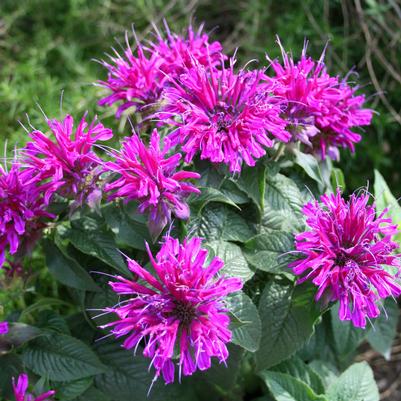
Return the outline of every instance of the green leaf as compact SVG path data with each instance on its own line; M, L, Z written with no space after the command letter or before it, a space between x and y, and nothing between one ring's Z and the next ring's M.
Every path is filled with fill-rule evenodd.
M198 186L207 187L220 188L222 182L227 174L227 170L228 170L226 166L222 164L217 164L211 163L207 160L200 160L195 158L194 163L195 171L197 171L201 176L198 183Z
M101 313L98 311L110 307L117 304L119 298L117 294L109 288L104 288L101 292L88 294L85 300L86 308L88 310L88 314L98 327L109 323L115 320L115 316L111 313L107 314Z
M281 174L267 177L267 181L265 197L265 204L261 224L261 231L272 229L293 232L303 226L303 215L301 211L304 203L302 194L294 181Z
M264 209L265 198L266 180L266 167L261 164L254 167L246 167L242 169L240 177L237 181L232 180L238 187L242 191L248 195L250 199L254 202L258 209L261 214Z
M325 388L329 387L333 382L337 380L338 372L337 368L333 364L326 360L315 359L310 362L309 366L319 375Z
M78 380L67 382L59 383L55 388L58 399L65 401L67 401L75 399L89 389L93 382L93 377L83 378Z
M7 352L11 351L13 347L18 347L35 338L43 334L39 328L22 323L9 323L9 332L5 335L0 335L0 355Z
M92 385L88 390L87 390L81 395L76 398L75 401L110 401L111 397L107 396L102 392Z
M324 386L322 381L318 374L307 364L303 360L297 356L294 356L289 359L285 361L274 367L274 371L288 374L296 378L305 383L317 394L324 394Z
M44 240L43 247L46 258L46 263L51 274L59 281L63 284L80 290L97 291L99 290L99 288L85 269L80 266L75 260L66 255L66 253L61 251L54 243L49 240Z
M321 320L316 324L313 335L311 337L297 353L303 360L311 361L313 360L320 359L336 364L338 359L336 358L337 352L334 348L333 342L332 333L331 317L329 313L324 313Z
M112 203L102 207L102 214L107 224L114 234L117 242L123 246L127 246L141 250L145 250L145 241L151 242L151 240L147 226L143 223L135 220L130 217L123 206L123 205Z
M285 373L269 371L263 371L259 373L260 377L264 380L269 389L277 401L327 401L326 397L322 395L318 395L305 383ZM347 400L351 401L351 399Z
M214 253L214 255L220 257L224 262L224 268L222 269L222 273L228 276L241 278L245 281L249 280L255 273L250 269L248 264L242 252L241 248L237 245L233 243L224 241L212 241L205 244L207 248L211 248Z
M374 191L377 213L380 214L385 208L389 208L387 215L392 219L393 223L398 225L399 232L394 236L394 240L398 242L401 247L401 208L397 200L393 195L390 190L382 175L376 169L375 172Z
M80 340L69 336L57 333L45 337L41 337L31 342L23 354L23 359L24 365L38 375L47 376L50 380L59 381L72 381L98 374L108 369L100 361L94 352Z
M233 394L238 393L238 383L243 380L242 374L243 364L242 362L245 358L246 353L244 349L233 344L228 344L229 357L226 364L219 363L215 358L213 358L211 368L203 372L198 372L193 381L193 385L197 386L197 394L200 394L199 398L203 401L213 400L214 401L228 400L233 401L238 401L243 399L239 397L233 397Z
M316 158L312 155L303 153L296 149L292 149L295 155L295 163L299 165L305 172L312 179L319 184L320 188L324 188L324 183L321 172L319 164Z
M391 351L392 345L397 333L397 329L400 312L398 304L392 299L389 298L384 301L384 310L378 318L373 321L373 327L368 332L367 339L371 346L378 352L383 355L386 360L391 360Z
M315 323L319 315L319 312L313 298L315 290L312 286L301 285L296 287L287 280L277 280L267 284L264 290L259 303L259 312L262 323L262 338L260 347L256 354L258 370L263 370L275 365L288 358L304 345L313 333Z
M246 221L231 209L221 204L211 204L203 209L200 215L192 219L188 231L193 232L197 235L209 241L214 240L219 240L243 242L247 240L254 235L254 233Z
M27 319L26 318L26 317L35 312L51 309L52 306L56 307L59 306L70 306L70 304L60 299L54 298L46 297L40 299L34 303L30 305L25 309L21 312L20 319L21 320Z
M340 188L344 191L346 188L345 178L344 175L343 171L339 168L333 168L332 171L330 179L331 180L331 184L333 188Z
M363 329L354 326L351 321L341 321L338 316L339 305L338 303L333 306L331 310L332 334L334 338L334 345L337 352L337 355L340 360L348 357L351 353L355 352L360 343L363 341L367 334L367 331Z
M17 354L11 353L6 355L0 356L0 399L3 400L3 399L10 400L15 398L12 398L13 393L12 388L12 377L18 377L19 374L23 372L23 367L20 358Z
M235 182L234 182L230 179L225 179L220 187L220 191L230 199L236 203L238 205L247 204L250 200L250 199L246 192L243 191L239 189Z
M328 388L327 395L329 401L379 401L379 393L374 379L372 370L366 362L354 364L350 367Z
M95 257L101 260L107 264L113 267L118 271L126 274L130 274L120 252L118 250L112 232L99 225L95 219L88 217L75 222L74 222L73 226L67 233L68 238L77 249L84 253Z
M71 334L67 323L65 319L60 315L56 312L52 310L45 310L40 313L38 319L37 325L41 328L47 330L55 331L59 333L70 335Z
M230 313L234 316L234 320L231 325L233 337L232 338L232 342L251 352L255 352L259 347L261 336L261 323L258 311L256 307L250 298L246 294L241 291L230 295L226 299Z
M238 209L239 208L232 199L218 189L210 187L201 187L201 194L197 195L191 195L188 200L191 206L191 209L194 215L200 214L205 206L212 202L216 202L226 204L234 207Z
M154 376L154 371L148 371L150 360L139 356L133 356L133 351L123 349L120 343L114 342L108 342L100 345L97 348L98 355L107 367L107 369L103 374L96 376L95 381L96 387L105 394L115 400L120 401L135 400L142 401L146 400L153 401L164 401L172 399L175 401L189 401L193 400L193 389L183 383L180 385L171 385L165 386L162 380L158 380L152 388L149 397L147 395Z
M257 235L247 241L244 248L244 254L249 264L258 269L268 272L274 273L289 272L288 267L288 263L293 259L287 253L293 249L294 245L294 240L293 235L287 232L276 230L271 230L261 234Z

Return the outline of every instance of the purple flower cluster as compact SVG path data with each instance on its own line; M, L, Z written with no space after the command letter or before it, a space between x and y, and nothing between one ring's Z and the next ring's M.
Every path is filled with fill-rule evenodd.
M169 80L179 75L184 67L191 62L193 56L200 64L207 65L209 58L216 62L220 60L221 44L217 42L209 43L208 35L199 30L195 33L190 25L188 29L187 36L183 37L170 32L166 24L167 35L166 39L157 31L157 42L151 42L146 47L136 39L136 50L132 49L126 37L127 46L123 56L117 53L114 57L110 57L110 62L103 61L102 65L109 71L107 81L100 81L99 85L109 90L111 94L101 99L98 105L105 106L110 106L115 103L119 103L116 115L118 119L126 109L133 107L140 111L158 102L164 88Z
M44 226L44 219L55 217L46 211L48 200L42 195L47 192L49 188L49 184L41 183L37 177L29 171L22 169L20 164L14 162L9 170L0 165L0 269L3 265L6 258L6 249L12 256L18 251L23 254L28 251L37 238L41 230Z
M352 130L357 127L369 125L372 118L372 110L362 108L365 101L364 95L356 95L357 87L351 87L345 80L341 80L338 76L330 76L327 72L323 59L324 52L318 62L306 55L307 45L305 44L300 60L296 62L283 49L280 42L278 42L282 50L283 64L276 60L269 60L274 73L272 80L275 95L284 99L287 104L283 117L287 122L287 129L292 135L294 140L299 140L307 145L308 149L318 154L324 159L327 155L336 160L339 159L339 147L348 148L354 151L354 144L360 141L361 136Z
M222 54L223 48L220 42L216 41L209 43L209 36L203 32L203 26L200 27L197 32L194 32L193 27L189 26L187 30L187 35L184 37L171 32L167 24L165 24L166 32L166 39L157 31L157 42L150 44L152 51L157 54L162 60L160 70L172 78L176 78L187 68L191 67L194 59L200 64L206 67L214 67L220 63L221 58L226 59L226 56Z
M153 130L148 148L136 133L125 140L120 152L114 154L115 161L105 163L105 170L118 173L118 178L105 186L105 192L112 192L108 199L122 198L126 200L139 200L138 210L142 213L149 210L149 229L155 239L171 219L172 212L179 219L188 219L190 214L189 208L184 199L191 193L199 193L201 192L186 180L201 178L198 173L182 170L176 171L182 155L174 154L167 158L167 150L160 147L160 138L158 132Z
M216 277L217 273L223 268L223 261L216 256L209 264L206 263L208 250L201 248L201 238L186 239L181 243L176 239L167 236L155 258L148 248L149 257L156 275L151 274L134 260L128 259L128 266L134 275L143 280L145 284L141 284L136 280L130 280L120 276L115 276L116 281L109 282L114 292L128 298L112 308L107 308L105 312L114 312L119 319L102 327L113 327L112 332L117 338L126 337L122 345L127 349L137 349L143 339L144 343L143 355L151 360L151 364L156 370L155 380L162 374L167 384L173 382L175 374L175 358L177 358L179 375L191 375L197 370L205 370L211 367L211 358L215 357L224 364L228 357L227 344L231 339L231 333L228 327L230 322L224 302L226 296L241 289L243 285L238 278Z
M343 200L339 189L336 194L325 195L321 196L321 203L314 201L305 205L303 210L309 230L296 236L296 249L305 257L294 262L290 265L296 275L302 276L297 282L310 280L319 288L316 296L317 300L323 297L328 301L340 301L339 318L343 320L351 320L356 327L365 327L367 318L375 318L381 314L377 304L380 299L391 296L398 297L401 293L401 286L397 282L400 270L399 256L393 253L398 248L398 244L392 241L392 237L397 231L397 226L392 224L391 219L385 217L386 209L377 218L374 205L368 205L369 195L365 194L360 196L352 195L348 201ZM397 271L395 275L389 272L385 266L393 267Z
M13 386L15 401L51 401L51 397L55 394L55 390L51 390L36 397L31 394L27 392L29 383L27 374L23 373L18 378L16 384L13 378Z
M113 57L111 64L103 63L109 71L108 81L100 83L112 93L100 101L100 105L110 105L116 102L121 102L117 112L118 118L127 107L135 106L139 109L159 102L155 116L163 123L177 128L170 136L173 146L180 146L188 163L198 152L201 158L228 165L231 172L240 172L243 163L251 166L271 148L278 142L299 141L303 143L307 151L317 154L324 159L327 155L334 159L339 159L339 147L354 149L354 145L362 138L354 129L370 124L373 110L362 108L366 97L356 94L358 87L352 87L344 80L328 74L322 57L318 62L307 56L305 44L300 60L296 63L282 48L283 64L276 60L269 60L274 76L268 77L263 70L248 71L242 70L234 71L234 59L229 59L229 67L225 66L226 57L219 42L209 43L209 37L199 30L196 34L190 26L186 38L171 33L166 26L166 38L157 32L157 40L146 47L137 41L136 56L129 45L124 56Z
M185 161L190 162L196 154L200 154L201 159L207 159L215 163L227 163L231 172L240 172L243 162L250 166L255 166L255 160L265 155L265 147L273 147L273 139L286 142L291 138L290 134L285 131L286 122L280 118L282 107L279 101L272 94L266 81L264 71L247 72L241 69L237 74L234 70L234 60L230 59L230 67L225 69L223 61L220 69L207 69L202 65L193 60L193 66L185 70L165 91L164 95L165 105L160 115L163 120L178 127L169 137L173 145L181 145L182 151L186 154Z
M62 122L55 119L47 121L55 141L37 129L29 134L32 140L27 145L24 151L25 157L24 162L29 166L28 171L39 179L51 182L45 194L47 202L55 192L66 198L74 198L76 204L81 205L85 199L90 202L100 194L96 184L98 177L101 172L101 160L93 151L93 145L98 141L104 141L110 139L113 135L111 129L106 128L95 120L88 125L85 114L78 125L74 129L74 119L68 114Z
M123 112L131 107L135 107L139 110L154 104L158 101L166 78L160 71L162 60L157 53L147 53L141 44L137 41L137 47L134 53L129 44L124 52L124 57L117 53L115 57L111 57L110 63L103 61L102 65L108 69L108 77L107 81L100 81L99 84L111 91L111 94L101 99L98 103L101 106L111 106L115 103L121 103L118 108L115 117L120 118Z
M8 322L6 321L2 322L0 322L0 335L4 335L8 333L9 329Z

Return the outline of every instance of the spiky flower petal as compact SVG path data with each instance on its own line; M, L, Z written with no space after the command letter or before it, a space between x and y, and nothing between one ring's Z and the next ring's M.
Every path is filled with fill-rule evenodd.
M55 394L55 390L51 390L36 397L31 394L27 393L29 383L27 374L23 373L18 378L16 384L13 377L13 386L15 401L51 401L52 396Z

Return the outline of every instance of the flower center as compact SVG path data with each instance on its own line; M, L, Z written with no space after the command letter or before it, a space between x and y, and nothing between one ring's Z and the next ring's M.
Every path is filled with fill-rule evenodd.
M335 264L341 267L344 267L346 263L349 259L349 257L344 254L341 251L337 256L335 260Z
M175 303L175 307L173 311L173 313L180 321L183 325L189 325L193 320L196 316L195 309L193 305L187 302L177 300L177 301L173 302Z
M222 105L218 105L214 108L213 113L213 122L217 127L217 131L220 132L222 131L227 132L229 127L232 125L234 119L233 115L234 111L232 106Z

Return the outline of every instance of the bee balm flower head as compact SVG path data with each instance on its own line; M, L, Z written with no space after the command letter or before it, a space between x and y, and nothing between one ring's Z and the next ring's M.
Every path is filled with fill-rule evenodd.
M166 33L165 37L157 31L157 42L151 44L153 51L157 53L162 58L162 62L160 66L161 71L173 78L177 78L186 68L191 67L193 63L192 59L194 59L200 64L206 67L214 67L218 65L222 58L226 60L226 56L222 52L223 48L220 42L216 41L209 43L209 37L206 33L202 32L203 28L202 24L196 32L191 25L187 29L187 35L183 36L172 33L165 22Z
M149 147L145 145L136 133L126 139L122 146L121 152L114 153L115 160L105 164L105 170L118 173L118 178L104 187L107 192L111 191L110 199L120 198L139 201L139 210L142 213L148 210L149 214L148 226L152 235L155 239L171 219L172 214L181 219L188 219L190 214L189 207L184 199L191 193L201 193L198 189L188 182L189 179L198 179L200 175L194 172L181 170L177 171L181 156L180 154L167 155L167 147L161 148L159 135L155 129L151 135Z
M399 272L399 257L392 252L399 247L391 238L397 231L397 227L391 223L391 219L385 217L386 210L377 217L374 205L368 205L369 196L365 194L358 196L353 194L348 201L343 200L339 189L336 194L322 195L320 204L317 200L308 204L303 208L309 230L296 236L296 248L304 257L294 262L291 266L295 274L301 276L299 283L309 279L319 288L315 299L320 299L323 295L332 301L340 301L339 318L343 320L351 320L355 326L364 328L366 324L366 318L376 318L380 313L377 303L380 299L391 296L398 297L401 293L401 287L397 282L398 272L394 275L385 270L385 266L392 266Z
M156 370L155 380L162 374L167 384L174 381L175 365L178 364L179 374L191 375L197 370L205 370L211 367L211 358L215 357L224 364L228 357L227 343L231 340L231 333L228 327L230 322L224 302L226 296L241 289L242 285L241 280L217 275L224 265L222 260L216 257L209 263L206 262L208 250L201 248L201 238L185 239L181 244L177 239L166 237L155 259L148 248L149 257L156 275L151 274L134 260L128 259L129 269L138 277L146 282L146 286L132 280L117 276L115 281L110 282L112 289L121 296L128 296L127 300L107 311L116 313L119 319L105 326L113 327L112 331L116 337L126 337L123 344L126 349L137 348L142 339L146 339L143 355L151 359L151 364Z
M119 103L116 115L118 119L125 110L135 106L139 111L148 106L156 103L159 99L166 76L160 71L160 67L163 61L160 55L156 52L146 50L138 40L136 50L132 50L127 37L126 38L127 47L122 56L117 53L115 57L111 57L111 63L102 62L102 65L108 69L108 76L107 81L101 81L98 83L112 93L98 101L100 106L110 106L115 103Z
M46 211L47 202L43 195L49 188L49 184L45 184L39 183L37 178L27 170L23 170L18 162L14 162L9 170L4 166L0 166L0 267L2 267L5 261L7 248L11 255L21 252L28 251L44 224L43 218L53 218L54 216ZM24 241L24 249L20 246Z
M55 119L47 121L52 134L52 138L37 130L30 133L32 141L27 144L25 151L25 161L30 172L38 177L51 183L46 193L47 201L57 190L57 193L68 198L74 198L76 204L81 205L85 199L91 199L99 191L96 184L100 171L101 159L93 152L93 145L98 141L104 141L112 138L112 131L95 120L88 124L85 115L75 128L73 117L68 114L62 122Z
M229 68L224 67L223 62L220 69L206 68L193 59L193 66L185 70L165 91L164 99L165 103L164 109L160 114L160 118L166 122L177 126L177 130L169 136L173 145L180 144L184 153L186 162L190 162L198 152L201 159L207 159L214 163L224 163L228 165L231 172L240 172L243 163L253 167L257 159L265 155L265 148L273 146L275 140L286 142L290 139L290 135L284 130L286 123L280 118L281 106L277 99L270 95L264 80L265 76L263 71L255 71L249 72L242 70L238 73L234 73L234 60L231 59Z
M295 63L291 55L287 54L278 39L282 52L283 63L269 59L273 71L274 93L288 102L287 110L282 115L288 121L287 130L293 134L293 139L302 141L314 152L324 159L328 155L333 159L339 159L339 147L348 148L354 151L354 144L360 141L361 137L354 129L363 126L370 125L373 110L362 108L366 98L362 95L356 95L357 87L351 87L345 80L341 80L338 76L330 76L327 72L323 59L324 53L317 62L306 54L307 44L305 44L300 60Z
M183 36L172 33L165 23L167 34L163 36L156 28L156 42L151 41L145 46L137 39L134 32L137 48L133 50L126 35L126 48L123 55L116 53L110 57L110 63L103 61L102 65L108 70L108 77L106 81L99 81L100 86L108 89L111 93L99 101L100 106L112 106L115 102L119 104L115 117L119 118L125 110L134 107L139 111L143 111L150 106L155 106L160 100L163 90L170 80L178 77L186 66L192 63L190 54L200 63L206 66L210 57L214 66L219 61L222 56L222 46L218 41L210 44L208 35L202 32L202 26L196 33L190 25L187 31L187 35Z

